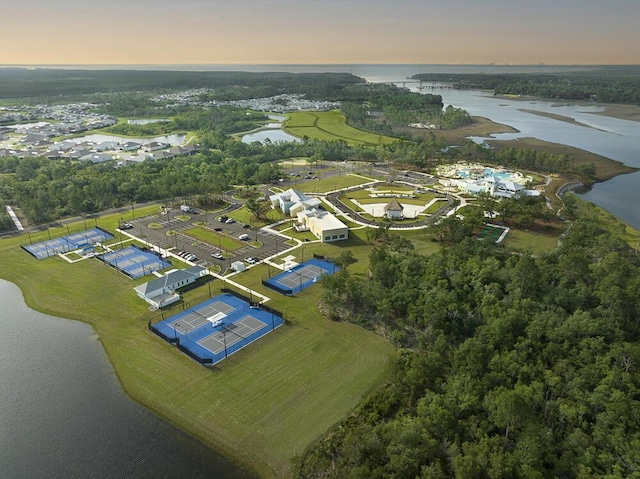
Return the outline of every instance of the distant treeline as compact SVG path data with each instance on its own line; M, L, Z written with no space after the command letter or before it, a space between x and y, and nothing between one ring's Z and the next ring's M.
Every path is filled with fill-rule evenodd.
M524 95L552 99L579 100L588 100L602 102L640 105L640 70L636 67L621 67L596 69L590 71L552 74L418 74L413 76L414 79L431 82L448 83L459 89L486 89L493 90L495 94Z
M33 98L50 98L62 96L74 96L101 93L182 90L202 88L216 89L211 99L244 99L270 96L287 93L294 94L305 94L310 98L332 99L337 96L344 86L364 82L361 78L345 73L303 73L267 72L263 73L245 72L144 71L132 70L82 70L4 68L0 70L0 99Z

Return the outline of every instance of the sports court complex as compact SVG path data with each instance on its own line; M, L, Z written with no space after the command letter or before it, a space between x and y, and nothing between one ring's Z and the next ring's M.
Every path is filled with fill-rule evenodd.
M277 275L263 280L262 285L286 295L290 295L299 292L315 283L319 281L322 275L328 274L332 274L339 270L333 263L316 258L313 258L309 260L285 271Z
M211 299L150 326L150 330L169 343L176 344L180 350L202 364L211 365L220 361L283 324L283 319L280 313L270 308L253 306L247 301L235 294L223 293Z
M113 267L133 279L135 279L169 267L171 264L159 257L157 253L142 249L134 245L126 248L112 251L107 253L96 256L96 258Z
M92 229L86 230L60 237L22 247L24 249L37 259L42 259L71 251L82 249L89 246L112 239L113 235L102 229L97 227Z

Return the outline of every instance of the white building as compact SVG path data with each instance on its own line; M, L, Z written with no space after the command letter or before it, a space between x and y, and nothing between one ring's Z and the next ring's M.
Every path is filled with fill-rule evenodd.
M199 278L208 274L208 270L200 266L194 266L183 270L174 270L167 273L163 276L159 278L137 286L134 289L137 295L156 308L161 308L176 302L180 300L180 295L175 292L185 286L193 283Z
M454 179L448 180L451 185L455 185L461 191L472 194L477 194L486 192L495 197L504 198L515 198L523 196L539 196L540 192L536 190L526 190L523 185L510 181L502 180L494 176L487 176L480 179Z
M276 194L269 197L273 207L278 208L284 213L294 216L299 212L307 209L318 208L321 203L319 199L309 197L304 194L293 189L290 189L284 192Z
M330 242L344 240L348 238L348 226L343 223L336 217L327 211L314 209L304 210L297 213L298 222L294 227L299 231L309 231L314 234L317 238L323 242Z

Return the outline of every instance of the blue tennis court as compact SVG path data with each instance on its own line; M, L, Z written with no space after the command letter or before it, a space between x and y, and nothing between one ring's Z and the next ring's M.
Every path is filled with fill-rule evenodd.
M112 239L114 237L110 233L98 227L75 233L26 246L21 246L37 259L42 259L82 248Z
M150 326L151 330L165 340L176 345L183 352L202 364L215 364L283 324L283 318L274 310L268 310L263 307L252 306L249 302L229 293L224 293L198 305Z
M262 281L263 285L281 293L287 295L293 294L301 291L319 281L322 275L328 274L332 274L339 270L333 263L315 258L311 259L277 275Z
M97 256L95 257L122 272L133 279L135 279L169 267L170 263L161 258L157 253L148 250L144 250L134 245Z

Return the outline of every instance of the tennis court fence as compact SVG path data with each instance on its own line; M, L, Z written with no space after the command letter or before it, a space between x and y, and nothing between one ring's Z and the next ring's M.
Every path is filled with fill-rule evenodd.
M250 298L243 295L234 290L227 288L221 288L221 293L227 293L232 295L250 304L250 307L258 307L270 313L283 318L284 317L282 313L274 308L264 304L253 302Z
M272 282L269 282L263 279L262 281L262 285L268 288L280 293L284 295L290 295L294 294L294 293L293 289L289 288L284 288Z

